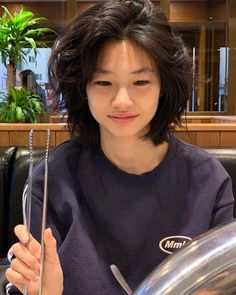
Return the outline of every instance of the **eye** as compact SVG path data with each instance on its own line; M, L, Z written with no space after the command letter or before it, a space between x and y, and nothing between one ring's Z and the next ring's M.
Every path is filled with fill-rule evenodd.
M101 86L108 86L112 85L110 82L106 81L95 81L95 84Z
M142 86L146 85L150 82L147 80L139 80L133 83L135 84L133 85Z

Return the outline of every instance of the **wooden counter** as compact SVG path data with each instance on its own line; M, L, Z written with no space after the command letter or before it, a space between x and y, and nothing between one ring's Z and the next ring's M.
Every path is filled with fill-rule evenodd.
M187 129L182 129L177 126L175 133L178 137L194 145L201 147L236 147L236 123L232 123L228 124L224 123L187 123Z
M34 131L33 139L34 141L34 146L38 146L38 147L46 145L46 132L49 128L51 132L51 137L50 146L53 147L70 138L70 133L68 132L67 125L63 123L61 124L37 123L39 124L10 124L0 123L0 146L28 146L28 142L29 132L32 128Z
M51 132L51 141L50 146L53 147L70 138L70 134L65 123L59 123L55 124L47 123L41 123L37 124L0 124L0 146L28 146L28 138L30 129L34 129L34 146L45 146L46 142L46 130L49 128ZM232 123L228 124L224 123L188 123L187 128L181 128L177 127L175 133L178 137L190 143L200 147L236 147L236 123Z
M236 123L236 116L225 115L220 116L198 115L187 115L186 119L183 115L182 120L182 122L193 123Z

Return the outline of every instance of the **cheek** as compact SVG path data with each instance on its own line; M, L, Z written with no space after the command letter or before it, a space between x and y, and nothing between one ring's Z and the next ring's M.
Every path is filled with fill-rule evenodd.
M147 96L148 100L147 98L146 103L147 108L153 108L151 109L156 110L158 108L160 96L160 92L159 88L157 89L155 89L151 90Z
M104 108L102 101L97 97L88 95L88 106L92 115L97 122L100 123L105 111Z
M159 104L159 100L160 92L154 91L153 92L149 94L148 98L145 102L144 108L145 108L147 118L149 119L154 117L157 111Z
M96 105L97 101L96 92L92 87L87 87L86 92L87 93L88 105L91 112L93 113L94 109L96 109Z
M97 105L96 100L92 99L88 97L88 104L90 111L91 112L93 116L97 113L98 108Z

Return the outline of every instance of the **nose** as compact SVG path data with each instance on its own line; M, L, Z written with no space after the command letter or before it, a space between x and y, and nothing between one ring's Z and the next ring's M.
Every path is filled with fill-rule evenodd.
M130 96L127 89L124 87L120 88L119 89L115 95L112 101L112 105L114 108L125 109L130 107L133 106L133 101Z

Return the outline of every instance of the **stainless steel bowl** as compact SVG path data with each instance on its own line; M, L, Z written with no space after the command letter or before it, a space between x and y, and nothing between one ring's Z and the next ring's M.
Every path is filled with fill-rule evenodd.
M236 220L211 230L195 239L190 244L173 254L153 271L142 283L133 294L136 295L188 295L192 294L197 295L231 295L236 294Z

